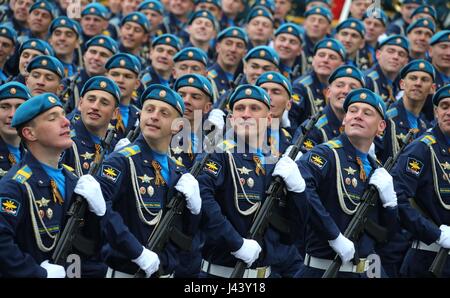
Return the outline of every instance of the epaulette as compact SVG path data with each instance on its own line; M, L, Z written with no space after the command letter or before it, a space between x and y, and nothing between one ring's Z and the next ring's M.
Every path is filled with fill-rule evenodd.
M76 132L73 128L71 131L70 129L70 136L71 138L75 138L76 136Z
M436 140L434 136L432 135L425 135L420 138L420 141L424 143L428 146L432 145L436 143Z
M328 122L328 119L326 114L325 114L321 116L318 120L315 125L315 127L320 128L324 127Z
M152 77L150 73L148 72L147 72L142 76L141 81L141 82L145 87L152 79Z
M386 113L387 118L391 119L392 118L397 116L398 114L398 109L394 107L394 108L388 110Z
M325 143L325 146L326 144L329 148L336 149L341 148L343 146L341 141L339 140L331 140Z
M313 79L311 75L307 75L307 76L299 81L300 84L305 85L311 85L313 83Z
M75 169L65 164L62 164L63 167L70 172L74 172L75 170Z
M281 128L281 130L286 138L290 139L291 137L292 139L292 136L287 129L283 128Z
M22 184L28 180L32 175L32 172L30 168L26 165L25 166L19 169L15 174L12 179Z
M119 151L117 152L120 154L126 157L130 157L137 154L141 152L140 147L138 145L134 145L132 146L126 147Z
M367 76L375 80L376 80L380 77L379 76L378 72L374 70L375 71L370 72Z
M208 77L212 77L210 78L214 79L218 76L217 71L213 69L214 70L210 70L208 73Z
M217 145L218 148L224 151L227 151L237 146L237 144L232 140L224 140L223 142Z

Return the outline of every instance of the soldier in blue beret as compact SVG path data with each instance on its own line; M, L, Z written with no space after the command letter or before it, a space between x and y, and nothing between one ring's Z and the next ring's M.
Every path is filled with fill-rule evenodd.
M56 57L43 55L42 56L38 56L32 59L27 66L28 75L26 78L26 85L29 89L31 94L35 96L42 93L48 92L58 94L62 91L63 88L62 81L64 77L64 69L62 64Z
M89 3L81 12L81 17L80 24L82 28L83 40L86 41L93 37L101 34L110 36L114 39L117 39L117 35L116 28L109 24L110 14L109 10L106 7L99 3Z
M216 19L211 12L204 10L199 10L194 12L189 21L188 25L184 31L187 35L186 37L182 37L184 47L195 47L201 49L207 53L210 61L213 61L215 53L214 49L211 44L211 40L215 39L220 28L218 23Z
M398 195L400 221L403 227L412 234L414 240L405 257L400 274L404 277L420 277L429 276L428 270L440 248L450 248L450 218L446 202L447 191L449 186L448 175L450 159L448 147L450 134L450 128L447 120L450 102L450 86L447 85L438 90L433 97L433 102L437 121L433 128L406 147L392 171L395 189ZM450 268L448 259L442 270L442 277L446 278L450 277Z
M202 276L229 278L238 259L244 261L248 267L244 273L244 277L268 277L271 272L270 266L278 263L288 255L292 256L298 253L288 245L282 243L280 239L281 233L270 225L260 242L246 238L255 215L259 207L264 201L266 195L265 190L273 176L279 176L285 181L287 188L287 196L295 200L303 200L305 195L304 191L305 187L303 179L293 160L288 157L284 157L279 160L273 157L270 148L266 147L266 133L270 119L270 99L266 91L260 87L252 85L245 84L239 86L232 94L229 100L229 107L232 112L231 117L234 133L219 145L217 153L212 154L198 179L203 200L204 224L202 228L206 236L206 241L203 249Z
M194 10L195 6L194 0L181 0L176 3L169 2L167 10L169 11L168 16L168 24L169 30L163 32L165 33L177 35L186 27L189 20L190 16Z
M229 27L236 26L238 26L238 18L245 10L247 5L246 1L241 0L235 1L237 0L221 0L222 4L222 8L223 16L221 20L220 21L221 29L223 30Z
M314 54L314 49L317 43L327 37L331 31L332 14L330 9L320 6L316 6L318 7L313 7L305 12L304 16L305 18L303 26L305 31L304 36L303 42L304 42L303 46L307 63L308 63L307 71L309 71L313 68L311 67Z
M57 13L56 8L53 4L47 1L43 0L39 0L32 5L29 10L28 22L29 26L29 37L41 39L46 40L48 36L48 31L51 23L53 19L57 17Z
M390 104L396 100L397 87L394 83L401 68L408 63L409 44L408 39L401 35L392 35L380 41L376 54L377 63L370 69L365 72L367 88L380 95L386 103Z
M257 7L258 6L267 8L272 14L272 15L274 14L276 9L276 5L274 0L253 0L252 3L251 8Z
M173 78L176 79L186 74L195 73L205 76L207 73L208 58L206 53L201 49L194 47L185 47L180 51L173 57L174 63L173 74Z
M275 28L277 29L278 28L282 25L288 22L287 17L287 15L292 13L292 10L293 0L288 0L282 1L278 0L276 1L275 2L275 10L273 15L274 15Z
M158 0L147 0L140 3L137 10L145 15L149 21L151 25L150 30L150 38L156 36L161 35L165 32L169 32L169 25L166 18L164 17L165 11L163 4ZM160 26L161 27L165 30L161 30Z
M173 196L168 194L175 189L184 194L187 205L181 221L182 226L177 226L183 234L192 235L196 232L201 210L201 199L197 180L190 174L183 174L184 170L176 165L174 161L167 155L172 136L181 123L178 118L182 116L185 108L181 96L171 89L160 84L154 84L145 90L141 97L142 111L140 118L141 134L133 143L120 150L109 155L102 165L101 171L97 176L108 204L108 217L103 224L104 232L108 244L103 248L105 259L108 267L107 277L132 277L140 267L148 278L161 267L164 274L172 274L179 261L180 248L170 241L159 255L147 249L145 245L153 231L165 214L167 206Z
M315 6L327 8L327 9L331 10L332 7L331 0L305 0L305 11L307 11L311 9L311 8Z
M152 84L160 84L168 86L171 78L174 63L173 58L176 53L180 51L181 47L180 41L177 36L170 34L163 34L153 39L149 57L151 62L150 66L145 69L142 75L141 82L146 88Z
M436 33L430 40L429 56L431 57L431 61L436 71L436 79L435 77L436 90L450 83L450 61L449 57L450 43L450 30L443 30Z
M276 50L280 57L280 68L284 76L288 78L292 81L306 73L307 64L305 55L302 48L303 44L302 37L302 29L294 23L286 22L275 31L275 36L273 44L274 49ZM299 68L294 74L294 66Z
M0 83L6 82L8 78L7 74L4 70L5 65L8 59L12 56L14 52L17 39L17 35L16 31L8 26L0 25L0 40L3 49L0 53Z
M11 126L16 128L27 149L26 153L18 164L14 166L0 182L0 197L1 203L0 216L1 260L2 264L0 274L5 277L19 277L62 278L66 276L65 267L49 263L59 234L63 228L66 218L65 214L72 202L72 197L75 192L87 200L89 208L88 213L92 212L92 216L104 216L106 207L99 185L92 176L86 175L78 179L71 171L70 167L62 166L59 162L61 153L72 145L69 124L62 106L56 95L49 93L43 93L28 100L21 104L14 115Z
M148 20L145 15L139 12L133 12L124 17L121 21L120 26L120 51L123 52L135 55L137 57L141 59L141 64L145 64L147 58L145 55L141 55L141 53L144 49L145 43L149 41L150 26L151 26Z
M211 12L217 20L221 20L222 16L222 5L221 0L196 0L194 1L195 5L195 11L200 10L206 10Z
M52 21L49 30L50 37L49 42L52 46L55 52L56 57L60 60L64 67L64 72L65 76L70 77L74 75L78 71L76 66L82 66L82 58L80 46L81 36L82 33L81 28L78 22L67 17L58 17ZM76 50L77 54L74 54Z
M422 5L418 7L412 12L411 17L412 22L413 22L421 18L428 18L433 20L436 25L437 18L437 14L436 11L434 7L430 5Z
M18 52L19 56L19 73L14 79L14 81L25 83L25 77L27 74L26 68L29 62L35 57L39 55L43 55L54 56L54 52L52 47L45 41L40 39L31 38L26 41L22 43L20 47Z
M251 9L246 18L246 22L245 29L248 35L249 41L248 50L258 46L264 46L268 45L273 35L274 29L274 21L272 13L266 8L261 6L256 6Z
M269 71L275 71L279 72L279 65L280 61L278 53L272 48L267 46L258 46L249 51L243 59L244 63L243 72L245 76L243 79L243 83L248 84L254 84L258 77L263 73Z
M338 40L330 38L326 38L316 44L312 64L313 70L302 76L293 82L293 102L292 107L289 112L289 117L291 124L291 133L293 134L299 125L319 110L325 106L325 99L324 92L328 84L328 79L332 72L339 66L343 64L346 59L346 53L345 48Z
M362 20L364 14L372 3L370 0L353 0L350 6L350 12L349 17L351 17L357 19Z
M11 121L17 109L20 105L31 97L27 87L21 83L15 82L10 82L0 86L0 177L5 176L10 168L20 161L24 153L24 148L20 144L20 138L15 129L11 127Z
M412 12L421 5L424 4L424 0L405 0L401 2L400 11L401 17L391 22L388 27L387 32L388 35L398 34L401 35L406 36L406 32L408 25L412 22L411 17Z
M410 56L410 60L417 59L427 59L430 38L434 35L436 27L432 20L428 18L423 18L417 20L410 24L407 28L406 35L408 39L410 44L410 48L409 52Z
M219 95L222 96L225 92L231 88L231 82L233 82L235 74L238 70L240 62L247 52L248 40L246 32L240 27L231 26L220 32L217 38L216 50L217 56L216 62L208 69L208 77L214 81L217 87Z
M386 29L389 23L389 18L383 10L379 8L374 8L374 9L366 11L363 16L363 21L366 33L365 36L365 46L364 50L369 53L370 53L373 60L373 64L376 63L376 52L378 41L381 37L385 35Z
M319 119L312 130L308 134L302 146L301 151L306 152L318 145L338 137L342 133L343 129L342 123L345 116L345 112L343 106L346 96L353 90L363 88L365 87L365 83L364 76L360 70L354 66L342 65L335 69L328 79L328 86L325 91L326 105L323 110L323 114ZM294 141L303 134L302 126L306 125L308 120L306 120L303 124L298 127L294 136Z
M31 6L35 3L35 0L25 0L23 1L9 1L9 6L11 10L11 14L9 15L9 19L5 22L3 20L2 24L7 25L12 29L17 32L17 36L23 36L27 35L29 27L28 22L29 14L29 10Z
M373 215L368 219L387 228L388 235L393 235L398 226L398 216L397 197L394 190L392 178L384 168L378 166L377 161L369 153L369 149L376 135L380 134L385 129L385 105L380 96L365 88L360 88L351 91L346 97L343 106L345 113L344 122L344 132L339 137L317 146L302 156L299 163L300 170L305 179L309 195L305 203L311 211L305 235L306 243L305 268L298 273L298 277L321 277L326 269L330 266L337 253L343 262L337 276L346 278L365 277L369 261L367 257L374 252L375 242L366 231L355 243L343 235L359 204L354 198L361 197L369 184L376 187L380 198L373 207ZM380 276L385 276L382 268L378 271ZM357 257L358 264L351 262Z

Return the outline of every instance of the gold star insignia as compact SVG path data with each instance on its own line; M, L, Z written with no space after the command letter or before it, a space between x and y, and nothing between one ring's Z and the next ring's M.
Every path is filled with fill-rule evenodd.
M344 168L344 169L347 173L349 175L354 175L354 174L356 171L356 169L353 169L350 165L348 168Z
M304 141L303 146L307 149L312 149L314 146L313 142L310 140L308 139Z
M252 170L247 168L243 166L242 168L237 168L240 172L241 175L246 174L244 175L248 175Z
M450 170L450 163L449 163L446 161L445 163L441 163L442 167L446 170Z
M313 156L312 158L313 162L317 163L315 164L323 165L324 163L321 157L317 156Z
M104 170L104 173L111 177L113 177L117 176L117 174L114 169L110 168L108 168Z
M411 161L409 164L409 165L412 170L419 171L420 169L421 168L419 163L415 161Z
M37 204L39 208L46 207L49 205L47 204L51 201L49 199L45 199L43 196L40 200L36 200L36 204Z
M145 174L143 175L145 176L138 176L138 178L141 179L142 184L143 183L150 183L152 179L153 180L155 178L151 177L150 177Z
M173 153L178 155L179 154L183 152L182 148L178 146L174 148L172 148Z
M85 160L89 160L93 158L94 157L94 153L92 153L86 152L85 154L81 154L79 155L85 159Z
M207 162L206 166L211 169L214 170L218 170L218 169L217 165L213 162Z

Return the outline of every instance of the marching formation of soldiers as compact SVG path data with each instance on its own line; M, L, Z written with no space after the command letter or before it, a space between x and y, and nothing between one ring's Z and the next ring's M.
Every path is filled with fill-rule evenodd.
M340 23L333 17L331 0L253 0L124 0L120 1L10 0L0 6L0 277L67 278L72 255L79 259L76 277L275 278L339 277L350 278L371 277L373 255L378 257L377 277L450 277L450 137L450 6L444 1L402 0L396 15L387 1L377 8L370 0L353 0Z

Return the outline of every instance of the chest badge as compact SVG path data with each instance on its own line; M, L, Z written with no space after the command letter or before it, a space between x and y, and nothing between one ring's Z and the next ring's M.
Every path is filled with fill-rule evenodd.
M241 175L247 175L254 170L249 169L244 166L241 168L237 168L239 171Z
M94 153L92 153L86 152L86 153L79 155L82 157L86 160L90 160L94 157Z
M345 172L346 171L348 175L354 175L356 171L356 169L353 169L350 165L348 168L344 168Z
M143 183L150 183L152 179L153 180L155 178L151 177L150 177L145 174L143 175L145 176L138 176L138 177L141 181Z
M47 207L50 201L50 200L43 197L39 200L36 200L36 204L37 204L39 208Z

